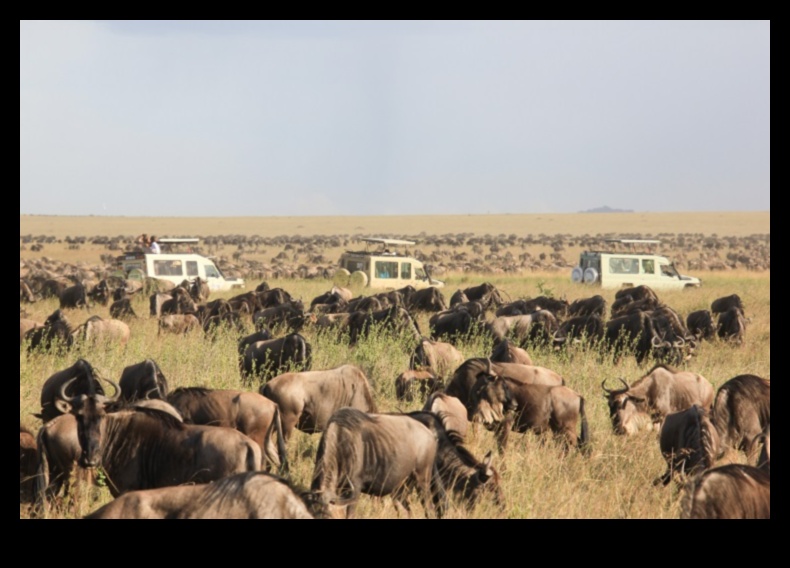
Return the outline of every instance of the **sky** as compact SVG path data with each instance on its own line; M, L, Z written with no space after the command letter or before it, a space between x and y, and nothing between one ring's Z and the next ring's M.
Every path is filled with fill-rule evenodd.
M387 21L20 21L20 214L160 216L254 216L515 213L572 213L603 207L644 211L770 211L770 21Z

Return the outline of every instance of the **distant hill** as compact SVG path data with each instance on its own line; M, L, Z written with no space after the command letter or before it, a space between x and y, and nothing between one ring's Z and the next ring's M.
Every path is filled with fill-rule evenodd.
M618 209L612 208L608 206L603 206L601 207L594 208L584 211L580 211L580 213L631 213L634 211L630 209Z

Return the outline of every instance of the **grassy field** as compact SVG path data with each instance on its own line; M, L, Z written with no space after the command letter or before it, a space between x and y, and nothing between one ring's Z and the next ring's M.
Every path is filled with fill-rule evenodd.
M619 377L631 383L650 369L627 357L619 362L584 349L559 352L543 347L530 350L535 363L555 370L585 399L592 437L591 453L566 452L551 438L513 433L505 456L495 455L495 467L500 471L507 502L503 511L486 502L469 512L455 503L447 516L453 518L678 518L683 493L679 486L653 487L651 481L665 470L655 432L645 432L629 438L614 436L600 382L616 383ZM113 345L79 346L67 353L28 353L24 345L20 347L20 422L35 431L41 424L31 416L40 409L40 389L48 377L84 356L105 377L117 381L124 367L150 357L159 363L172 389L183 386L248 389L240 380L236 355L236 336L227 333L210 340L199 331L187 336L158 336L156 319L147 317L147 298L136 298L133 309L143 316L130 324L133 336L124 350ZM659 293L660 298L684 316L692 311L709 307L713 299L736 292L742 297L750 322L743 347L717 341L703 343L686 368L701 373L717 387L738 374L753 373L770 379L770 272L729 271L703 274L704 286L700 289ZM383 225L399 218L291 218L289 229L285 218L205 220L191 219L71 218L20 216L20 234L74 235L159 233L208 235L251 231L255 234L335 234L334 222L352 225L347 231L365 231L366 224L375 223L379 232L409 232ZM307 328L303 334L313 346L313 369L327 369L347 363L359 365L369 377L381 412L420 409L421 401L403 404L394 397L394 378L406 368L415 343L409 338L375 334L351 348L346 339L323 335ZM484 216L403 218L416 227L431 218L435 224L420 228L430 234L449 232L517 232L564 232L601 233L611 227L610 220L624 218L638 224L639 214L536 216L496 216L499 220L520 218L524 225L503 227ZM444 293L447 298L457 289L489 280L513 299L544 294L573 300L600 292L611 305L615 292L586 289L570 282L567 274L549 273L503 276L471 274L448 275ZM700 218L707 228L693 231L722 235L770 233L769 213L650 215L658 224L649 224L651 232L684 232L676 217ZM288 445L293 481L302 486L309 486L319 436L297 433ZM86 514L111 499L107 488L96 488L72 502L53 509L50 517L69 518ZM270 287L282 287L306 302L332 287L331 281L319 280L269 280ZM398 515L390 500L363 497L357 509L359 518L394 518ZM492 434L478 427L468 437L467 446L479 458L496 447ZM490 340L474 336L459 346L466 357L487 356L491 349ZM41 321L58 307L55 299L26 306L31 319ZM98 306L91 311L67 310L67 316L75 326L94 314L109 318L107 307ZM526 222L552 219L564 228L543 226L540 231ZM723 461L743 462L745 457L732 451ZM419 327L427 335L427 314L418 316ZM413 516L422 516L420 504L413 499ZM570 229L572 219L591 224ZM20 518L30 517L27 507L20 505ZM602 224L591 223L594 217L605 219ZM55 249L46 253L57 258ZM251 281L248 290L260 283Z

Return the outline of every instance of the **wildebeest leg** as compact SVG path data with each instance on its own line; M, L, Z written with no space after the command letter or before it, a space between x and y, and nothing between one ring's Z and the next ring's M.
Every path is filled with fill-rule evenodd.
M513 417L509 417L499 423L495 434L499 453L503 454L506 447L510 432L513 425Z
M446 512L448 497L436 463L435 461L433 468L431 480L431 489L432 503L438 518L442 518Z

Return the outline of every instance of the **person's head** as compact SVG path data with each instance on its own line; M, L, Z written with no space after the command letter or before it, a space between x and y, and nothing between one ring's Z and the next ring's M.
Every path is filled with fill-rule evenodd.
M150 238L150 242L155 242L157 239L157 237L153 235Z

